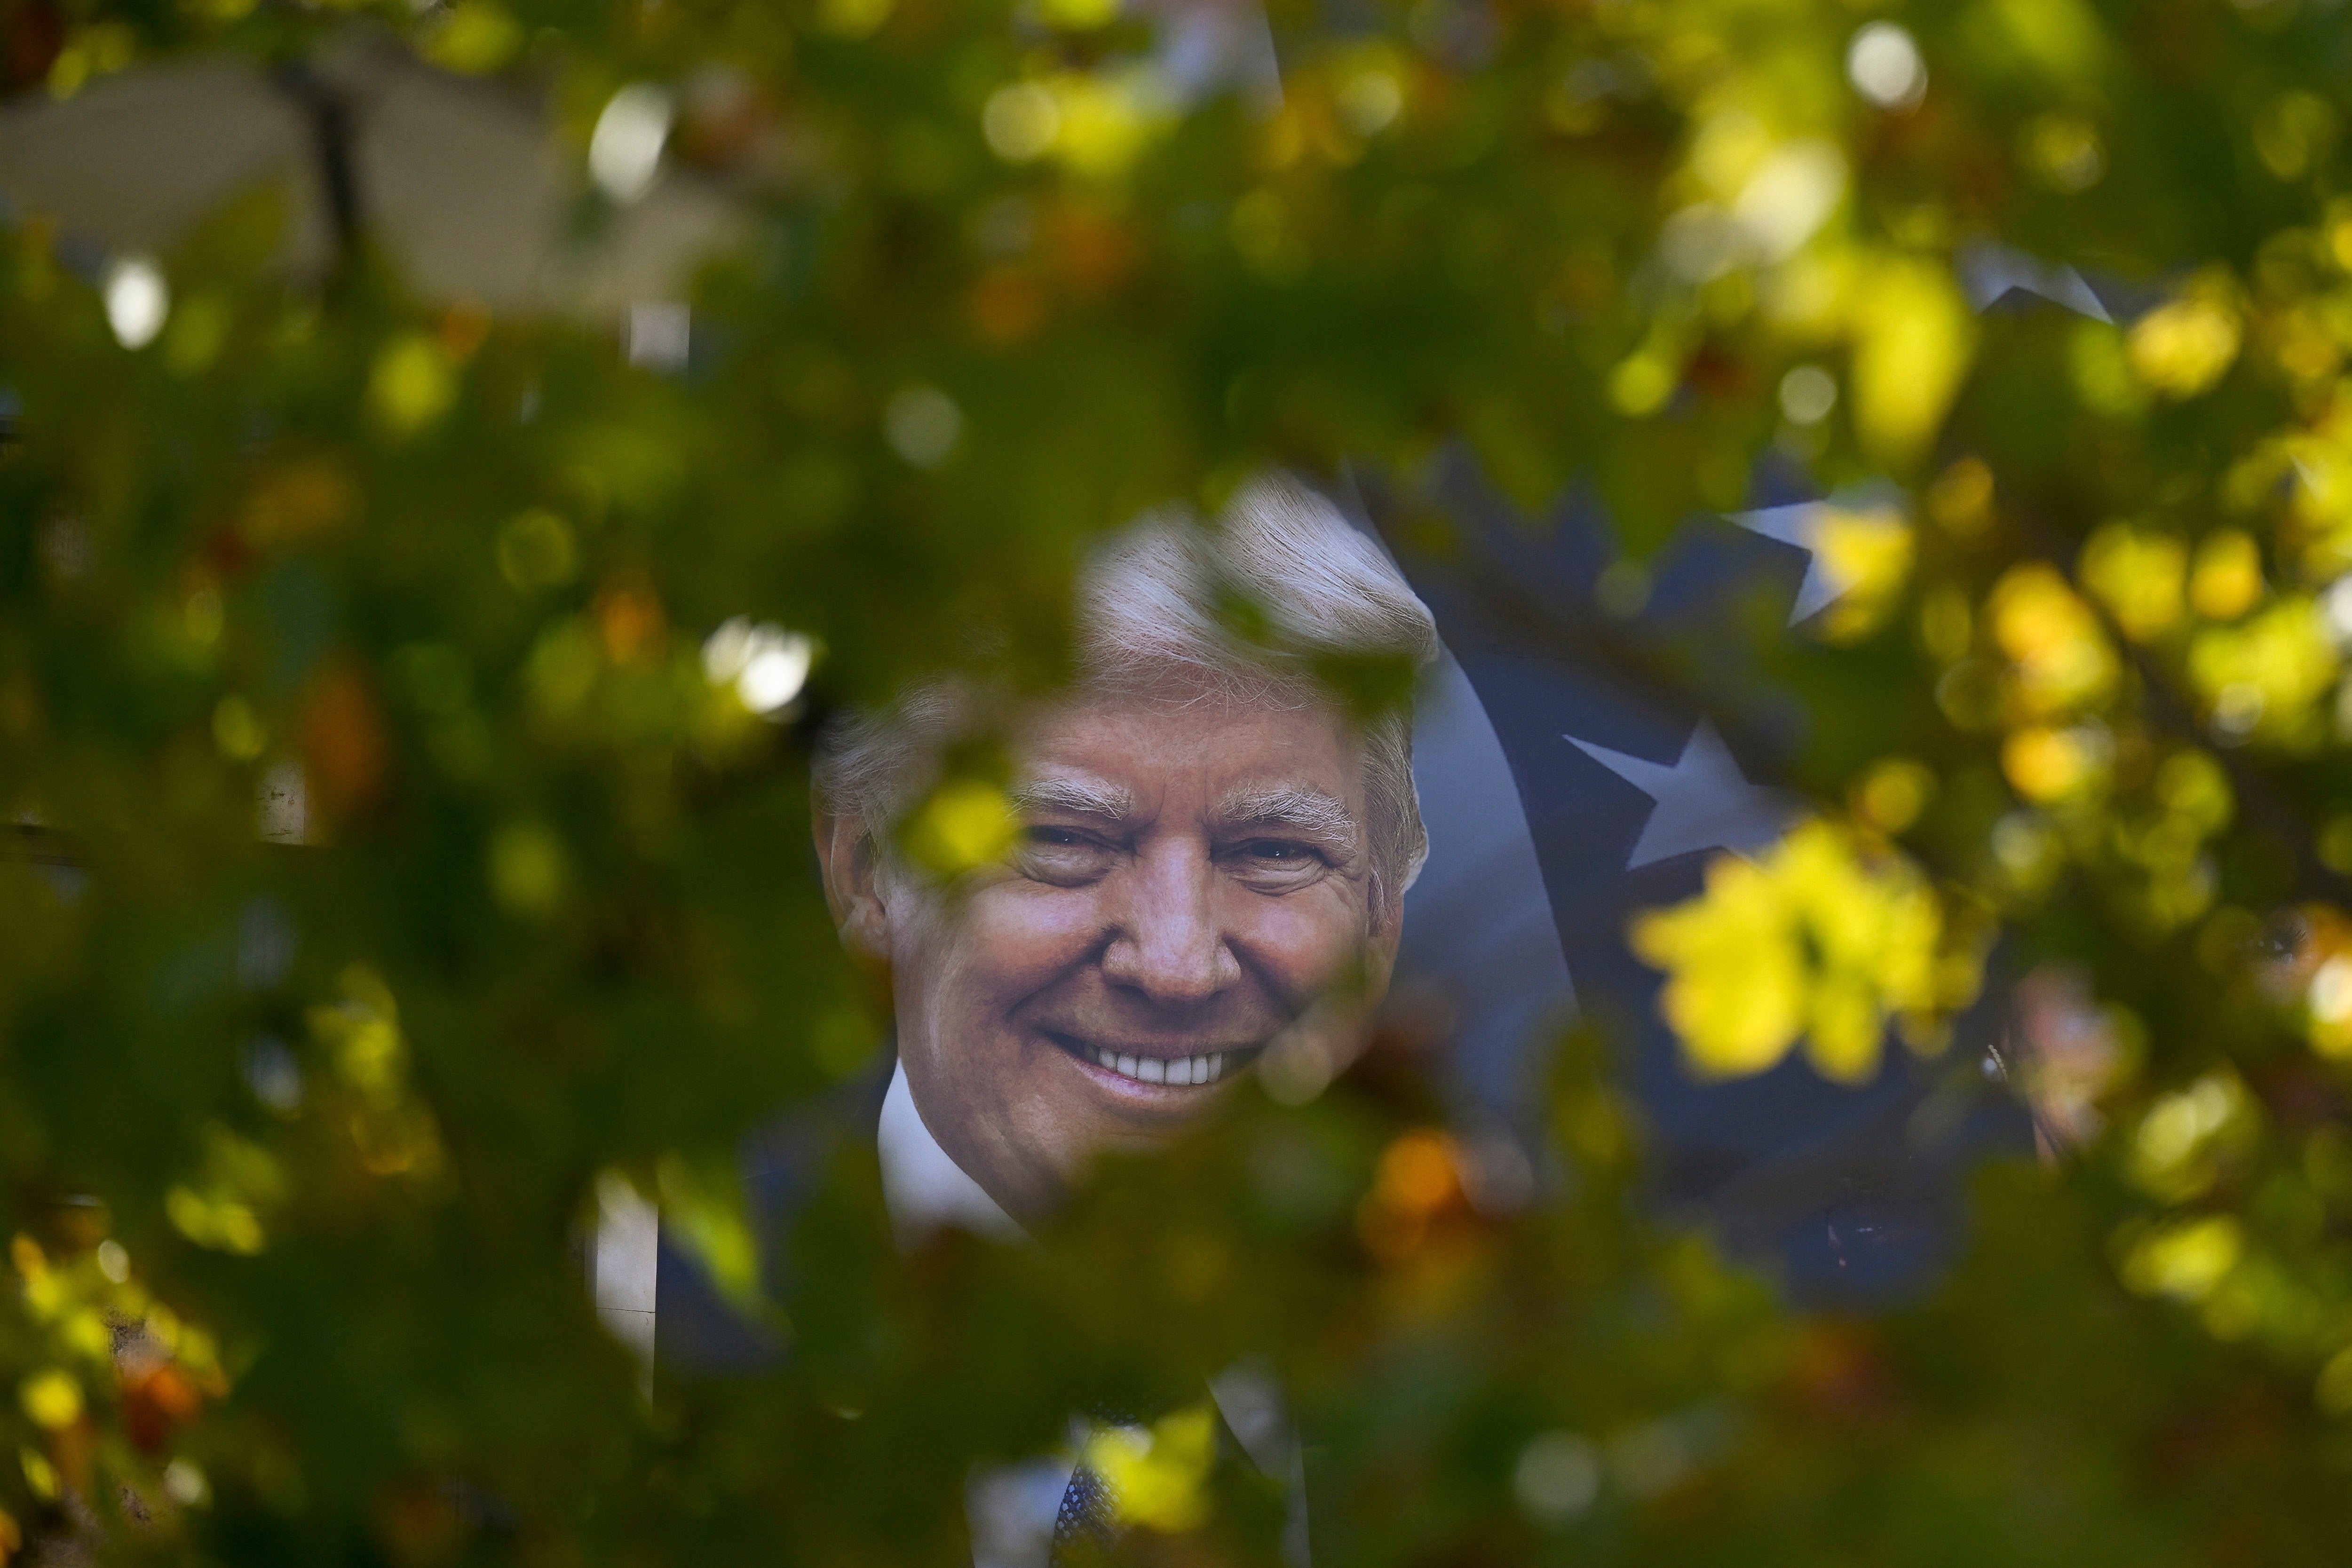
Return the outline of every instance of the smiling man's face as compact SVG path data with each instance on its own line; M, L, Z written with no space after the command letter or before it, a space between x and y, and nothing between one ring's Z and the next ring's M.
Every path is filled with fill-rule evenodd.
M905 876L871 879L864 937L892 958L899 1057L917 1108L945 1152L1011 1213L1030 1216L1049 1206L1093 1150L1167 1136L1193 1116L1361 954L1381 978L1395 950L1397 921L1376 915L1360 748L1338 715L1318 705L1289 710L1241 702L1100 699L1068 705L1031 729L1018 755L1022 839L1009 864L982 874L950 900Z

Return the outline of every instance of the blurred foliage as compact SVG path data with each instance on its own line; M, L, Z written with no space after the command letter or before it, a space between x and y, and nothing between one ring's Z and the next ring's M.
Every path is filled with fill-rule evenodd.
M114 312L37 216L0 243L0 356L16 434L0 469L0 795L19 850L0 864L0 1199L16 1289L0 1320L1 1547L73 1537L109 1556L247 1564L954 1560L968 1464L1044 1449L1108 1390L1170 1416L1125 1465L1167 1562L1272 1560L1280 1501L1243 1489L1199 1507L1202 1380L1243 1354L1271 1358L1307 1431L1320 1562L2327 1562L2352 1531L2350 773L2352 203L2336 183L2352 31L2327 0L1423 0L1409 8L1274 6L1283 90L1179 94L1154 63L1155 24L1095 0L958 7L935 0L470 0L424 8L15 0L0 10L7 80L60 97L162 55L219 47L281 62L362 18L448 67L544 94L576 159L619 94L655 84L677 106L668 150L757 213L751 240L702 279L682 371L632 368L610 331L417 300L365 248L315 287L276 267L281 208L265 190L210 219ZM1559 1160L1530 1207L1508 1202L1394 1040L1303 1108L1256 1100L1165 1162L1108 1170L1037 1248L889 1248L869 1149L844 1142L801 1214L766 1318L790 1352L761 1377L650 1384L593 1314L578 1259L602 1176L651 1194L739 1298L760 1287L730 1153L755 1124L860 1078L881 1031L872 982L840 958L805 852L811 726L987 645L1032 682L1063 668L1062 593L1084 538L1171 497L1209 506L1260 463L1413 470L1458 437L1521 503L1591 485L1638 563L1694 511L1736 509L1767 450L1856 501L1822 530L1843 604L1756 654L1816 715L1802 769L1825 826L1644 929L1703 1066L1753 1069L1797 1045L1833 1075L1867 1071L1881 1015L1920 1015L1923 1047L1996 927L2015 991L2020 1070L2068 1165L1986 1173L1967 1261L1923 1300L1869 1318L1797 1312L1633 1202L1641 1139L1588 1037L1567 1041L1551 1092ZM1994 244L2099 280L2109 307L1970 303L1970 247ZM933 860L968 865L1002 834L1002 798L975 763L916 819Z
M1931 890L1899 859L1867 860L1822 822L1806 822L1791 829L1759 862L1724 854L1709 867L1704 895L1673 910L1649 912L1636 919L1632 934L1634 952L1669 975L1660 1006L1683 1041L1692 1068L1707 1077L1745 1077L1772 1067L1801 1040L1811 1063L1822 1076L1843 1082L1865 1081L1876 1074L1888 1023L1899 1016L1906 1035L1927 1047L1940 1046L1943 1016L1977 999L1978 953L1944 952L1943 921Z

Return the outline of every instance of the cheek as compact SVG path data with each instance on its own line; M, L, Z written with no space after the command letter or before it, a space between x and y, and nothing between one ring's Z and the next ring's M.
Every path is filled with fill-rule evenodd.
M969 1024L977 1012L999 1016L1084 959L1098 929L1091 892L1010 881L979 889L926 952L913 957L919 969L937 977L933 990L944 1011L961 1014Z
M1366 913L1360 902L1335 880L1276 900L1247 893L1229 928L1246 948L1254 963L1275 979L1286 994L1298 999L1320 988L1346 965L1365 940Z

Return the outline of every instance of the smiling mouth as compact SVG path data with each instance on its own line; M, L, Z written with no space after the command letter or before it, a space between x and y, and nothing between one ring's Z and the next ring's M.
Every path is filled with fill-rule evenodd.
M1081 1060L1136 1083L1173 1087L1207 1086L1244 1067L1261 1052L1256 1047L1171 1057L1124 1053L1093 1046L1055 1032L1048 1036L1057 1047Z

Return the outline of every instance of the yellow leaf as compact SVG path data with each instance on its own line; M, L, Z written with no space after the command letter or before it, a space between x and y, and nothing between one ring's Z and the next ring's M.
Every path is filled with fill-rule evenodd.
M1150 1428L1108 1427L1097 1430L1087 1442L1084 1462L1105 1479L1122 1521L1171 1534L1198 1528L1208 1512L1205 1484L1214 1455L1214 1418L1213 1406L1208 1402L1171 1414Z
M760 1279L759 1248L751 1231L740 1184L730 1166L698 1172L676 1155L661 1160L657 1175L666 1235L683 1244L704 1266L709 1279L730 1301L746 1310L758 1310L765 1306Z
M1936 793L1939 783L1934 772L1916 761L1895 756L1874 763L1862 774L1851 792L1855 814L1878 832L1891 836L1904 832L1914 824Z
M215 1250L247 1256L262 1251L267 1239L257 1215L249 1206L234 1201L209 1198L185 1184L173 1186L165 1195L165 1211L174 1226L192 1242Z
M1039 10L1041 16L1049 26L1075 31L1091 30L1106 26L1116 17L1119 9L1118 0L1041 0Z
M2110 691L2118 673L2117 661L2095 616L2055 568L2036 561L2011 567L1997 584L1986 605L1996 641L2011 662L2015 693L2024 712L2037 717L2095 701Z
M1973 971L1957 979L1948 973L1955 957L1943 952L1943 921L1935 897L1907 864L1891 856L1864 857L1849 836L1818 820L1797 826L1758 862L1727 855L1709 866L1702 895L1681 905L1637 916L1629 934L1634 953L1667 974L1660 1008L1682 1041L1687 1068L1706 1079L1752 1075L1775 1066L1801 1040L1816 1069L1837 1081L1860 1081L1875 1071L1886 1025L1899 1019L1909 1036L1932 1038L1937 1014L1973 985Z
M2190 292L2144 315L2132 328L2127 338L2127 353L2134 371L2147 386L2161 395L2178 400L2196 395L2216 384L2237 357L2242 334L2236 310L2221 283L2194 288Z
M1913 531L1907 520L1896 510L1883 507L1867 510L1824 509L1817 521L1811 541L1818 565L1840 589L1839 596L1820 619L1819 627L1828 641L1843 643L1856 641L1877 628L1896 601L1909 574L1914 554Z
M905 834L908 847L916 858L936 872L953 878L1003 858L1012 848L1018 820L1003 791L992 784L974 779L957 779L942 784L909 823Z
M1802 1023L1803 962L1789 911L1773 883L1758 866L1728 855L1709 867L1702 897L1671 910L1640 915L1631 930L1634 953L1669 974L1661 1000L1662 1011L1683 1042L1687 1063L1699 1077L1715 1079L1754 1075L1774 1066L1794 1044Z
M465 74L480 74L495 70L510 59L523 41L523 29L506 11L486 0L466 0L450 10L426 44L425 54L437 63Z
M2212 620L2232 620L2251 610L2262 595L2264 586L2259 546L2250 534L2237 529L2222 529L2209 535L2199 546L2189 590L2189 600L2200 615Z
M2236 740L2255 732L2290 737L2311 723L2318 702L2335 688L2339 661L2318 609L2308 598L2297 596L2282 600L2235 626L2208 627L2190 642L2188 667L2192 684L2212 710L2215 722Z
M1870 986L1851 975L1822 978L1814 987L1806 1038L1807 1056L1822 1076L1839 1083L1864 1082L1876 1071L1884 1021Z
M111 1331L104 1318L94 1309L84 1307L68 1314L58 1326L58 1337L67 1347L94 1360L104 1360L110 1357L112 1347Z
M2005 57L2061 79L2079 79L2090 73L2105 55L2105 37L2094 11L2079 0L1982 0L1969 24L1983 45Z
M20 1404L27 1416L37 1426L55 1431L68 1426L79 1420L84 1407L83 1394L77 1382L68 1372L52 1368L37 1372L26 1378L20 1387Z
M2003 743L2001 763L2003 773L2024 798L2041 804L2051 804L2080 793L2097 779L2104 759L2080 729L2032 725L2011 733Z
M2084 319L2075 324L2069 341L2069 368L2077 399L2087 408L2116 419L2136 419L2144 415L2150 402L2150 392L2133 368L2125 333L2112 323Z
M394 339L379 353L371 374L368 392L369 406L383 427L395 438L409 436L437 418L455 399L457 375L445 352L433 338L418 332Z
M1965 538L1979 535L1993 520L1994 481L1990 468L1980 458L1969 457L1956 460L1937 477L1927 494L1928 514L1955 536Z
M2142 1237L2126 1254L2121 1272L2126 1285L2139 1294L2170 1296L2185 1301L2199 1301L2209 1296L2236 1265L2242 1250L2242 1232L2237 1220L2226 1215L2211 1215L2160 1226Z
M2182 616L2188 551L2182 541L2170 534L2138 530L2117 521L2102 527L2084 543L2079 569L2084 586L2105 605L2126 636L2139 643L2154 640L2174 626Z
M2130 1142L2130 1171L2136 1184L2166 1203L2181 1203L2200 1195L2218 1178L2213 1156L2216 1142L2233 1128L2242 1126L2251 1113L2248 1095L2235 1077L2223 1070L2208 1074L2183 1089L2161 1097L2142 1115Z
M1678 366L1661 344L1647 345L1614 367L1607 386L1612 405L1630 417L1644 417L1662 409L1676 386L1679 374Z
M1860 288L1853 317L1853 348L1850 379L1853 393L1855 431L1866 449L1885 462L1898 463L1916 456L1937 433L1971 360L1977 333L1974 318L1946 268L1923 260L1905 258L1882 262Z

